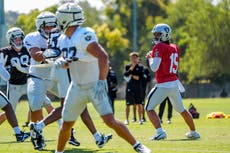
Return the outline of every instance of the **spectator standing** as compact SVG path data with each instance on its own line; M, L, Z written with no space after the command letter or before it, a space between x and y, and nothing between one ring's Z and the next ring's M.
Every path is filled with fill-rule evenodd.
M118 89L117 88L117 83L118 85L117 80L116 74L110 65L108 75L107 75L108 91L108 92L111 104L113 111L114 114L115 112L114 105L114 101L117 96L116 94Z
M135 105L139 108L138 109L139 125L143 123L142 119L143 111L143 98L142 94L143 94L142 84L141 77L142 79L143 66L139 64L139 56L137 52L132 52L129 54L130 60L130 64L126 65L125 68L124 77L127 81L126 90L126 97L125 95L126 101L126 107L125 111L126 113L126 117L125 124L129 124L130 105L131 106L132 104L135 108L134 104ZM136 119L136 117L134 113L134 122ZM134 112L135 114L135 111Z

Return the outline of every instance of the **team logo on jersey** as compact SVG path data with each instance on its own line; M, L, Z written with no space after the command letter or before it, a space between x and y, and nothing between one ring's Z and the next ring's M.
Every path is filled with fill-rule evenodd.
M158 57L159 56L159 52L157 51L154 52L154 57Z
M92 38L92 36L90 35L86 35L85 38L86 41L90 41Z

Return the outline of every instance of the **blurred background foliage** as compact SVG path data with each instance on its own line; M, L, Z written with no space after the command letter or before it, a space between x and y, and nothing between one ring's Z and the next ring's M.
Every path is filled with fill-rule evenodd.
M184 82L189 83L199 82L202 80L215 83L222 86L226 81L230 81L230 68L228 67L230 64L230 10L230 0L221 0L217 4L215 0L194 0L190 1L186 0L136 0L137 8L137 42L138 50L134 50L133 37L133 1L129 0L106 0L103 7L99 9L93 7L86 1L79 2L79 4L84 10L86 18L84 25L94 28L96 32L100 42L109 54L111 65L118 75L119 82L123 82L123 77L124 65L129 62L129 53L133 51L138 51L145 66L145 54L152 49L152 35L151 31L154 25L158 23L166 23L170 25L173 31L173 38L172 42L178 44L181 52L181 56L179 72L180 79ZM9 27L18 26L22 28L26 34L36 30L35 25L36 16L41 12L38 10L31 10L31 12L27 14L17 14L17 12L6 12L6 22ZM55 13L58 5L43 9Z

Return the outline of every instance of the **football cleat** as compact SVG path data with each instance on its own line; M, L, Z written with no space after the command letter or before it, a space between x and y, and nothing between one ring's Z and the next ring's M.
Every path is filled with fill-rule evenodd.
M15 134L17 142L23 142L28 138L30 137L30 132L25 132L25 133L21 131L21 133L19 134Z
M33 145L35 150L39 150L39 151L43 150L46 145L45 142L44 137L41 130L38 130L36 126L36 123L31 123L30 125L30 129L31 141Z
M200 134L198 132L194 131L189 131L191 132L188 132L184 135L189 139L199 139L200 138Z
M74 135L76 132L72 127L71 131L71 135L69 140L68 143L75 146L80 146L80 142L78 141L77 140L74 136Z
M100 148L102 148L111 138L112 140L112 134L110 134L106 135L102 134L100 140L98 141L96 141L97 146Z
M151 153L151 150L142 144L138 144L135 148L134 146L134 150L139 153Z
M149 139L154 140L159 140L167 138L167 135L165 131L160 132L162 133L157 133L156 135Z
M80 142L76 140L78 139L74 138L74 136L71 136L68 142L70 144L76 146L80 146Z

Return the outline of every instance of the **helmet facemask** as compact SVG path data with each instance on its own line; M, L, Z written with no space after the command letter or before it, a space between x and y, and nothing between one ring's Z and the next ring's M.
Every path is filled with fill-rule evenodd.
M44 12L40 13L37 17L36 22L36 27L39 32L44 38L48 39L52 29L57 27L57 21L56 17L53 13L49 12Z
M12 38L10 42L10 45L17 49L17 50L21 50L23 46L23 42L24 36L17 36L13 38Z
M23 46L24 33L20 28L14 27L12 28L7 31L6 37L8 41L9 45L10 45L16 49L19 50L21 50Z
M38 31L39 31L42 36L48 39L50 34L52 30L53 29L57 27L57 23L52 22L50 23L43 23L39 29Z

